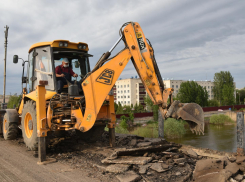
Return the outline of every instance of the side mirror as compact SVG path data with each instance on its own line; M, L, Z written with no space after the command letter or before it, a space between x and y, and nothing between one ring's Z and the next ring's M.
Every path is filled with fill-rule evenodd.
M75 61L75 68L79 68L79 62L77 61Z
M22 83L28 83L28 81L27 77L22 77Z
M17 64L18 62L18 55L14 55L13 58L13 63Z

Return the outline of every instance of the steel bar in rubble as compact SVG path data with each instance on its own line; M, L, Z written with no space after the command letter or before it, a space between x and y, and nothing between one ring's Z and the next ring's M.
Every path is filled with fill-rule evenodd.
M244 123L244 113L242 112L237 112L237 154L240 155L244 155L245 144L244 141L245 143L245 138Z

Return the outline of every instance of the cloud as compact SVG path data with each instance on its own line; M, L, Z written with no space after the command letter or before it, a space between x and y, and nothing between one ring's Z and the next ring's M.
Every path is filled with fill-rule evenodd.
M244 75L244 48L245 21L244 14L245 2L237 0L222 0L215 1L209 0L205 1L185 0L180 1L174 0L162 0L150 1L145 0L127 1L123 0L115 1L111 0L107 1L85 1L75 0L71 1L61 0L48 1L48 0L27 1L10 0L0 2L0 24L2 27L2 37L0 34L0 45L4 43L3 27L6 25L10 26L9 33L7 75L7 94L12 93L21 93L21 82L22 69L21 64L16 65L12 63L12 58L15 53L26 60L28 56L28 51L31 45L38 42L49 41L57 39L64 39L76 42L82 41L88 43L90 48L90 53L95 56L90 59L92 68L103 53L110 49L119 37L118 32L123 23L130 21L134 21L139 22L147 38L149 38L154 47L155 55L161 71L163 78L188 79L194 79L199 80L212 79L215 72L223 70L230 71L235 79L238 88L245 86L243 79ZM130 62L120 77L127 78L138 75ZM0 51L0 67L3 71L4 46ZM123 48L122 42L112 53L115 54ZM2 89L3 77L0 73L0 92Z

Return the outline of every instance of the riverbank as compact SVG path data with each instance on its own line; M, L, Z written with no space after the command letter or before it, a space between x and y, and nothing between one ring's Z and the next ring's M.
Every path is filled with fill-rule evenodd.
M206 117L205 120L205 128L204 135L198 135L194 134L190 131L189 126L186 122L182 122L176 121L178 123L182 123L184 127L185 131L185 133L181 136L183 137L169 137L165 134L169 131L170 133L174 133L174 132L169 130L170 129L166 127L166 121L165 124L164 137L165 137L167 141L173 142L184 145L190 145L194 147L201 148L207 148L215 150L223 151L228 152L235 152L236 150L236 124L228 125L219 125L209 124L210 117ZM157 138L158 136L158 124L159 123L150 121L150 122L142 124L143 125L137 124L135 124L134 127L130 128L129 130L120 128L119 123L117 123L116 132L117 133L129 134L133 134L144 137L151 138ZM175 132L179 131L175 127Z

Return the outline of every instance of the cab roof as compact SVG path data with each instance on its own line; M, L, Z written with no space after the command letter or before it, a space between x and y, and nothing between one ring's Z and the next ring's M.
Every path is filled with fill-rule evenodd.
M33 44L30 48L28 52L29 53L35 48L44 46L48 46L48 45L52 47L66 48L70 49L74 49L88 51L89 50L88 45L87 43L79 42L77 43L71 42L67 40L53 40L55 41L47 42L41 42ZM58 43L63 42L63 44L66 43L68 43L68 46L66 47L58 45L60 44ZM78 46L79 45L83 45L84 46L85 44L86 48L87 49L79 49Z

